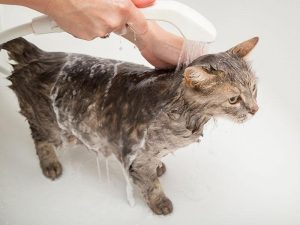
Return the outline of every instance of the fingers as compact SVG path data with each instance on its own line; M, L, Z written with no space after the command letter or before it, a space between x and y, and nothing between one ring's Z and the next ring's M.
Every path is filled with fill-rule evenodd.
M124 24L113 30L114 31L118 34L120 34L118 33L125 34L124 33L126 26L123 25L128 24L127 28L130 28L136 35L140 35L146 33L148 29L147 21L141 11L137 8L135 4L145 7L150 4L151 4L156 0L118 0L116 1L118 4L118 8L121 8L121 13L123 13L123 16Z
M147 7L153 4L154 4L155 0L132 0L132 1L136 7L141 8Z
M125 25L119 29L115 30L114 33L120 36L125 36L128 32L128 25Z
M129 11L127 23L130 27L135 33L136 35L140 35L145 34L148 30L148 25L146 20L144 16L140 10L139 10L133 3L129 9Z
M82 0L65 0L62 2L57 0L53 0L52 9L54 9L50 15L62 29L76 37L86 40L91 40L97 37L103 37L112 32L119 31L121 30L123 34L127 23L135 33L136 35L143 34L147 31L147 23L143 15L134 3L135 3L140 6L145 6L152 3L155 0L134 0L134 2L130 0L86 0L83 5ZM62 10L58 12L57 7Z

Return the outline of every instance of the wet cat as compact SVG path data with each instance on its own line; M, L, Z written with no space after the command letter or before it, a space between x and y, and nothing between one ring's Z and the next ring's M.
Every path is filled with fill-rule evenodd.
M2 44L1 48L7 50L11 59L17 62L13 67L13 71L9 79L12 83L11 87L17 95L22 113L28 120L42 169L44 175L52 179L58 178L62 173L62 167L55 153L55 149L63 143L63 139L80 142L89 149L100 152L106 156L113 154L122 164L129 177L138 188L152 211L157 214L170 214L173 209L172 203L165 195L158 179L166 170L165 164L161 163L160 158L177 149L198 141L202 134L204 125L212 118L225 116L236 122L243 122L256 113L258 109L256 101L257 90L255 76L244 58L257 44L259 38L255 37L236 46L225 52L201 56L188 65L178 71L171 70L157 70L130 63L98 58L79 54L57 53L45 52L21 38Z

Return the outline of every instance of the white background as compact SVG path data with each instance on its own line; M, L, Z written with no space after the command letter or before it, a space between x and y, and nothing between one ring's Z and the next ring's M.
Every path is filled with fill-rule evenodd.
M212 52L225 50L240 42L257 35L260 39L260 43L250 57L254 69L259 77L258 94L259 111L255 117L246 124L240 125L221 120L210 124L206 130L202 143L193 145L165 158L167 172L161 180L167 195L174 201L174 214L165 217L153 215L136 193L136 206L132 208L126 202L125 183L118 166L115 161L109 160L110 182L106 180L105 161L101 161L102 181L99 181L95 155L82 149L70 149L59 152L59 156L64 168L64 175L54 183L43 176L40 170L27 122L18 112L18 106L15 95L5 86L9 83L0 75L0 225L47 225L59 224L70 225L123 224L138 225L157 224L224 225L300 225L300 106L299 102L300 90L299 56L300 48L300 0L260 1L218 0L200 1L181 0L185 3L193 7L211 20L216 26L218 33L217 41L211 45ZM99 40L88 42L77 40L66 34L54 34L44 36L27 38L45 50L79 52L104 57L116 58L141 63L145 62L131 45L115 37L105 40ZM26 22L36 14L28 9L7 6L2 8L2 26L6 28ZM7 65L2 59L1 65Z

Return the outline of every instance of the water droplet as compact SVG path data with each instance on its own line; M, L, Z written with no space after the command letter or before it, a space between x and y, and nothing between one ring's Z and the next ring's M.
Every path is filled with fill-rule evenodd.
M99 152L95 153L97 154L96 163L97 161L97 166L98 178L100 182L102 179L101 171L100 164L100 153Z
M120 40L119 52L120 51L124 50L123 49L122 44L122 40Z
M110 183L110 178L109 167L108 163L109 165L109 160L107 157L105 163L106 161L106 174L107 182Z
M122 164L120 163L126 183L126 188L127 198L129 205L133 207L135 204L135 199L133 193L133 188L132 184L131 179L128 174L128 173Z

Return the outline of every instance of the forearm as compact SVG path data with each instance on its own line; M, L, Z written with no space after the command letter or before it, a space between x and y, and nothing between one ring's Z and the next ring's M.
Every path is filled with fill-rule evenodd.
M155 23L152 23L149 29L153 29L155 33L156 41L153 46L153 51L160 55L160 57L170 64L175 65L177 65L179 57L183 46L184 40L183 38L167 31Z
M48 4L52 1L50 0L0 0L0 4L18 5L23 6L39 11L43 13L46 13Z

